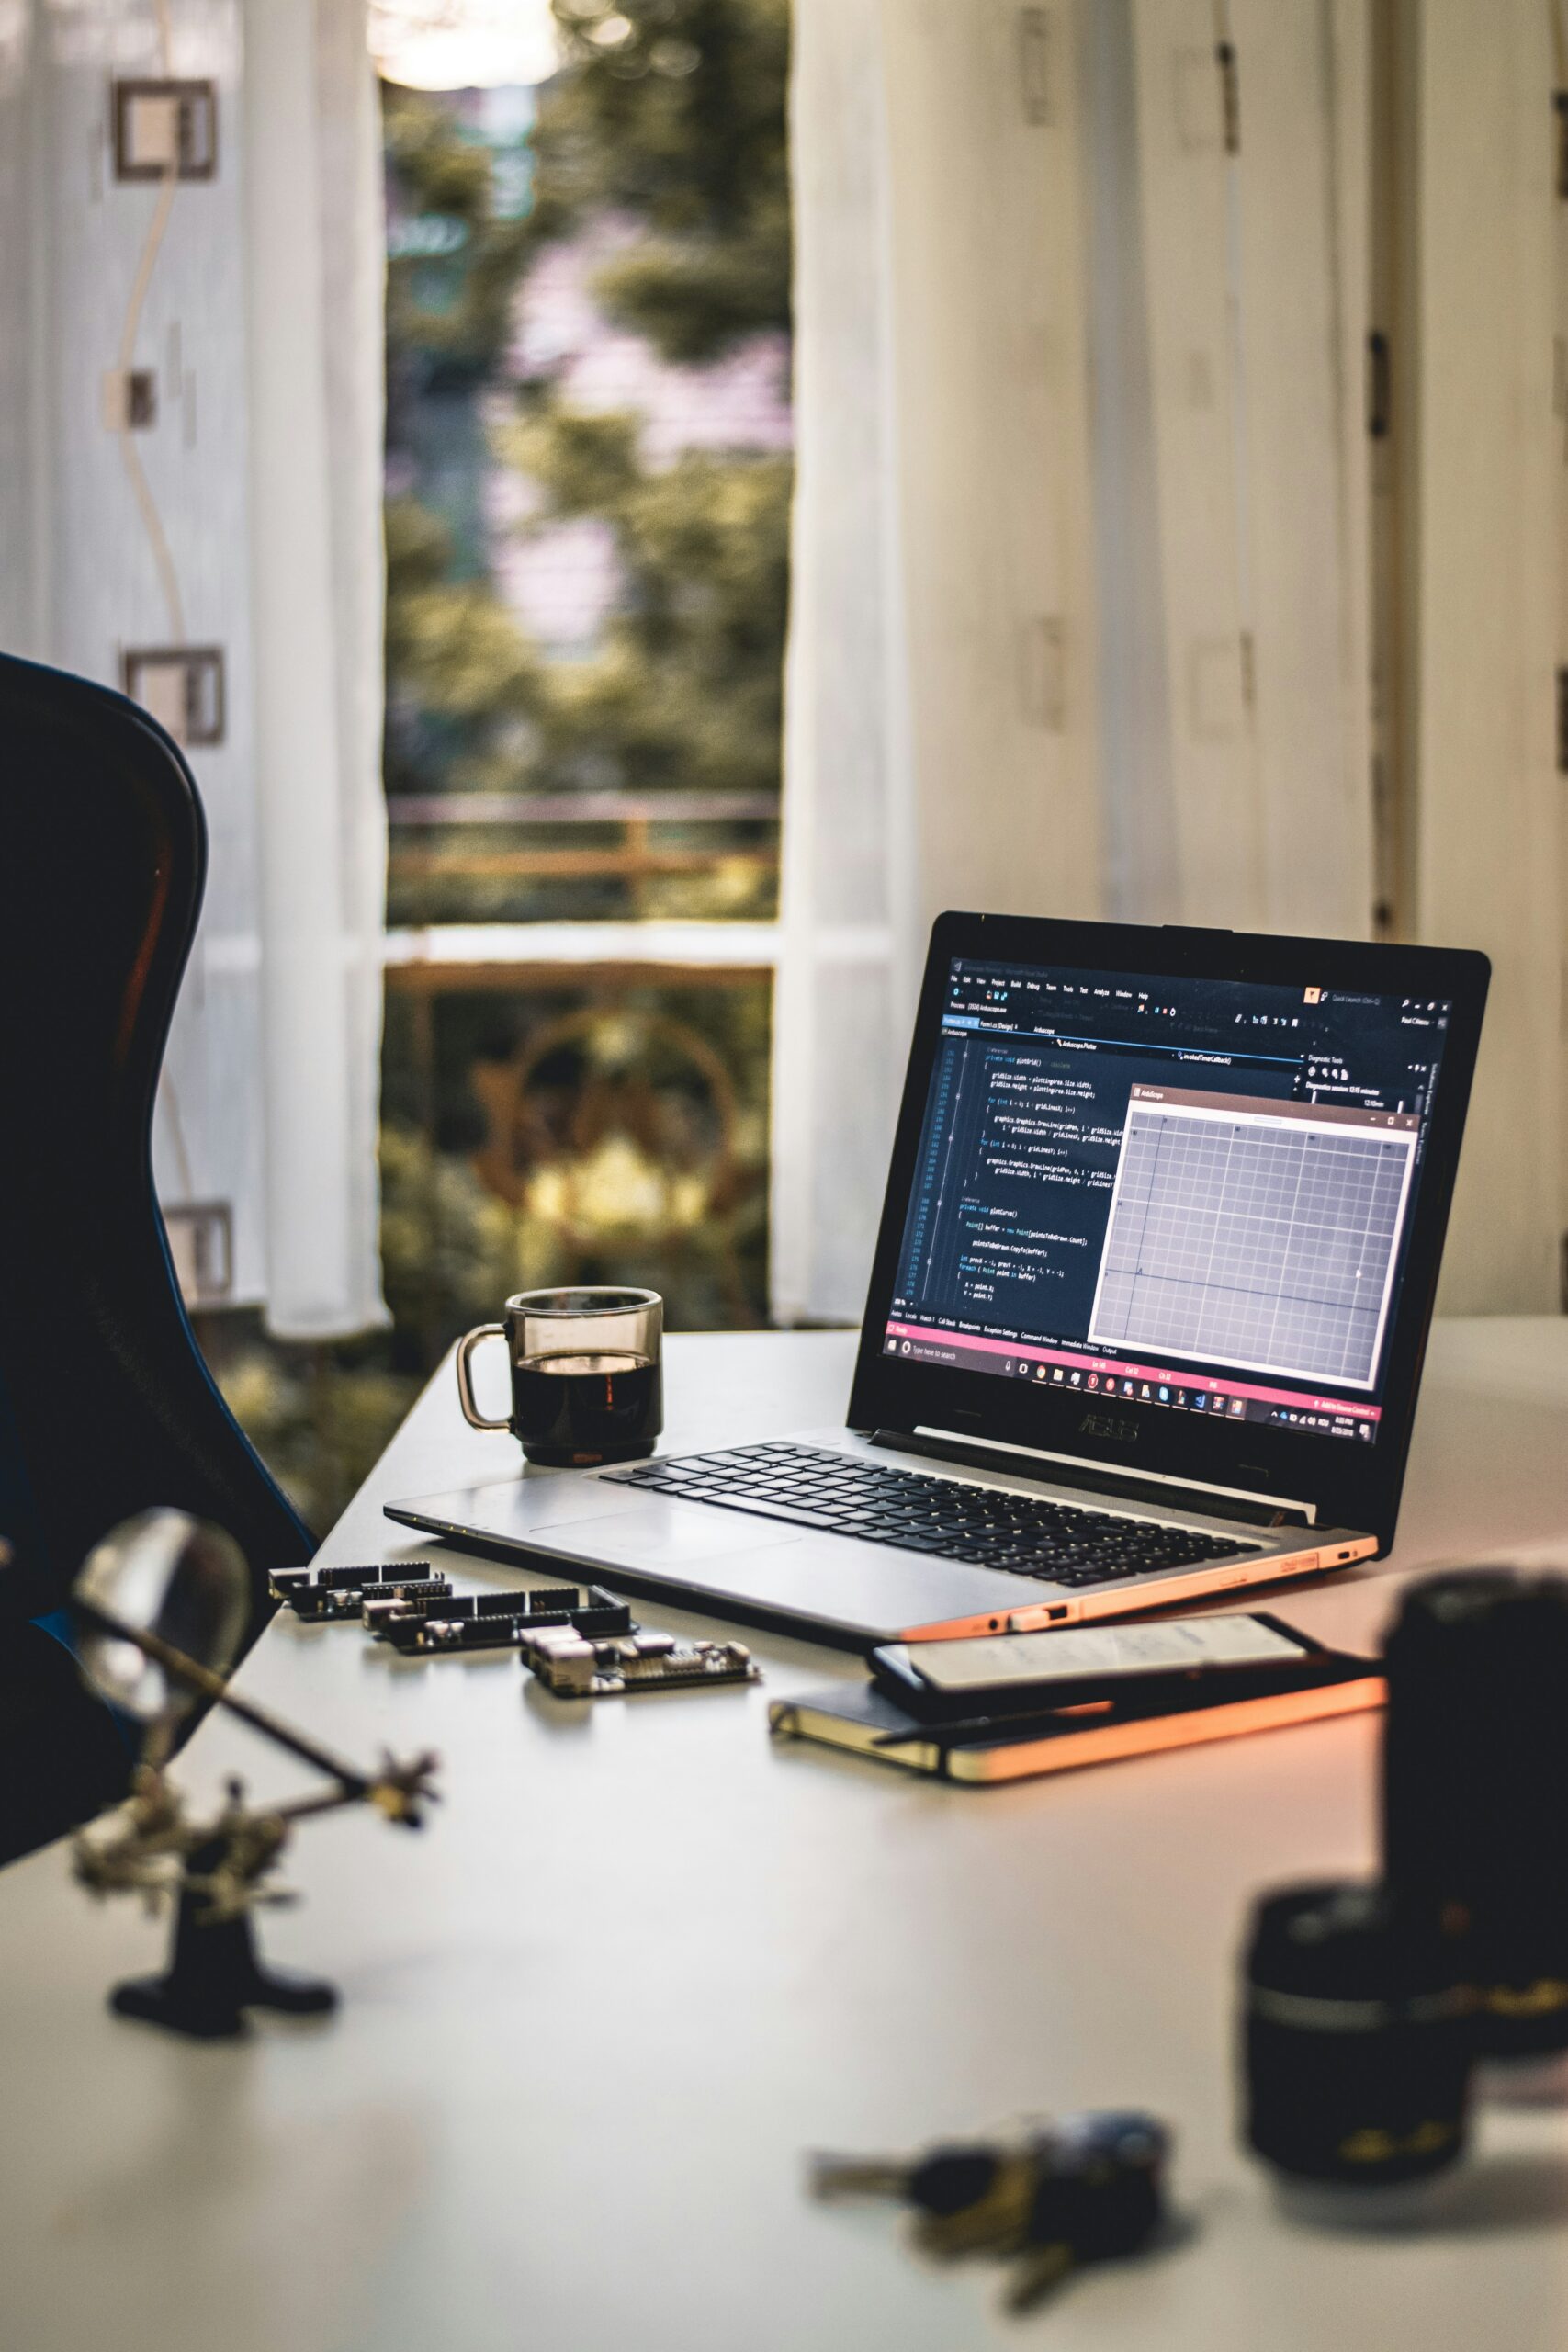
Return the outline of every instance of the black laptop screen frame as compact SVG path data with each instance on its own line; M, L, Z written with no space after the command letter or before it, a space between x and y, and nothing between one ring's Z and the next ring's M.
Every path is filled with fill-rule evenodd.
M1314 1507L1319 1521L1376 1535L1381 1552L1392 1544L1490 974L1487 957L1473 951L950 912L934 923L892 1157L848 1416L850 1428L912 1435L919 1430L1074 1457L1129 1474L1172 1476ZM1299 1434L1258 1421L1204 1421L1199 1415L1111 1407L1086 1393L996 1380L886 1354L885 1342L933 1064L953 958L1147 977L1299 986L1449 1000L1452 1008L1438 1083L1427 1124L1404 1265L1387 1337L1379 1442L1367 1447Z

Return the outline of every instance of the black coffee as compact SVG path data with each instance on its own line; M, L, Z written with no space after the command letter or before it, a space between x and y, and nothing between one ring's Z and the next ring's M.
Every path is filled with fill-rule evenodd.
M513 1429L528 1459L543 1464L581 1466L649 1456L662 1428L661 1373L659 1363L629 1352L559 1352L527 1359L513 1367Z

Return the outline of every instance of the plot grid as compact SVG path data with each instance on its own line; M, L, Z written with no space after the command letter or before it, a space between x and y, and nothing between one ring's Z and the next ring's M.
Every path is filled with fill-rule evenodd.
M1134 1106L1124 1133L1116 1199L1107 1234L1090 1336L1260 1369L1371 1385L1398 1231L1411 1145L1387 1136L1183 1115Z

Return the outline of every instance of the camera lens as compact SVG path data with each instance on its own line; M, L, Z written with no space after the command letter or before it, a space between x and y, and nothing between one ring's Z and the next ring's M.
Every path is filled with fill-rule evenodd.
M1256 1906L1245 1964L1244 2018L1247 2137L1256 2152L1283 2174L1308 2181L1371 2189L1419 2180L1450 2165L1464 2145L1473 1996L1461 1976L1460 1935L1439 1911L1382 1884L1325 1882L1277 1890Z
M1490 2058L1531 2060L1568 2047L1568 1581L1502 1569L1480 1569L1427 1579L1409 1591L1385 1647L1388 1702L1383 1750L1383 1829L1386 1875L1394 1885L1431 1904L1461 1905L1470 1915L1466 1970L1477 1990L1477 2051Z

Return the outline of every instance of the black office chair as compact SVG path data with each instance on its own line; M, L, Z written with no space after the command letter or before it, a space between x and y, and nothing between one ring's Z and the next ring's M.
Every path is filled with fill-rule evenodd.
M197 925L206 870L206 828L194 783L174 742L142 709L99 684L0 655L0 1528L15 1556L0 1573L0 1861L87 1817L124 1789L130 1752L124 1725L83 1690L56 1617L82 1558L112 1524L144 1508L170 1504L218 1521L240 1543L252 1572L251 1640L267 1618L267 1571L310 1558L315 1544L230 1414L198 1351L175 1277L152 1178L151 1135L156 1086L178 988Z

